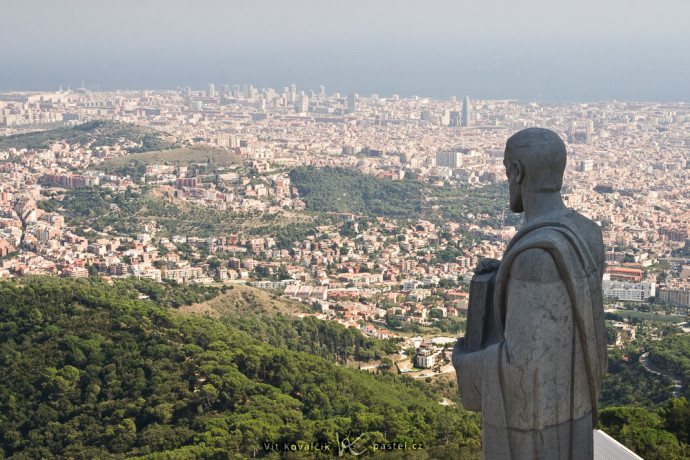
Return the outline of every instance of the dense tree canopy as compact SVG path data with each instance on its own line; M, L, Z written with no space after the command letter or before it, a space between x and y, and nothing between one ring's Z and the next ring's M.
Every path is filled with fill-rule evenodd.
M649 356L650 361L656 366L665 371L682 379L687 390L687 384L690 380L690 336L686 335L670 335L659 341L652 341L648 344Z
M236 318L231 316L224 318L224 322L255 335L263 338L266 342L275 347L307 352L314 355L323 357L338 363L343 363L351 359L362 361L379 360L386 355L398 352L400 348L395 342L388 340L377 340L365 337L360 331L354 328L348 328L336 322L319 320L313 317L307 317L303 319L283 316L269 316L265 315L261 317L248 317Z
M210 319L183 315L121 294L117 288L94 279L68 280L53 278L35 278L29 283L0 282L0 456L23 458L110 458L166 452L165 458L220 458L276 455L263 443L302 442L331 442L350 433L362 436L359 443L370 450L375 442L416 442L425 445L418 457L479 458L480 437L478 416L456 407L442 406L428 384L386 373L376 374L340 367L310 354L275 348L242 331Z
M122 279L109 286L99 278L79 279L29 277L17 282L0 281L0 457L25 458L117 458L135 456L151 458L215 458L278 457L275 445L321 443L333 446L336 438L361 436L358 446L372 451L375 443L422 443L425 449L413 454L420 458L479 458L481 446L480 417L457 406L442 406L437 386L392 373L393 364L383 356L395 349L394 343L364 338L350 329L320 320L257 316L221 321L178 313L168 308L216 296L218 289ZM600 427L647 459L687 459L690 424L690 406L685 399L661 401L668 394L654 392L655 385L669 389L667 378L644 376L632 350L612 355L611 378L604 393L609 405L645 402L645 407L607 407L601 411ZM374 374L332 364L353 358L378 359L388 368ZM634 395L634 402L624 399L627 393ZM143 292L151 298L138 300Z
M503 214L507 209L508 190L505 182L498 183L475 188L465 185L435 187L416 180L393 181L342 168L317 168L310 166L296 168L290 172L290 179L297 188L308 209L323 212L351 213L392 218L419 218L434 221L441 219L459 222L465 222L471 219L470 215L474 215L474 221L480 225L489 225L497 228L505 225L518 225L522 218L509 212Z
M655 413L651 413L642 408L626 407L613 407L600 411L600 425L608 434L640 455L647 460L667 460L687 458L683 451L687 451L687 446L681 444L676 436L668 431L664 430L665 421Z
M641 351L631 347L621 349L614 349L609 351L609 366L607 375L604 382L600 404L600 408L615 406L635 406L652 410L657 408L672 397L673 382L669 377L648 372L639 361Z

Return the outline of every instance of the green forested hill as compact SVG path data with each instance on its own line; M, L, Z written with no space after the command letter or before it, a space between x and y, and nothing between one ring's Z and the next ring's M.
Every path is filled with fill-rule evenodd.
M473 214L477 217L473 222L498 228L503 226L502 214L505 210L505 225L517 225L523 217L508 212L508 193L506 181L481 187L472 187L464 185L436 187L416 180L395 181L380 178L344 168L332 167L316 168L312 166L294 168L290 173L290 179L297 188L308 209L315 211L359 214L392 218L403 218L466 222L472 219L468 215Z
M309 209L325 212L347 212L351 213L391 217L405 217L414 211L420 212L424 201L423 192L429 186L417 181L396 181L383 179L342 168L334 168L328 167L319 169L310 166L297 168L290 172L290 178L292 182L298 189L302 198Z
M39 207L49 212L54 212L62 208L61 212L66 218L66 223L78 233L88 226L99 232L110 225L116 233L130 234L136 233L140 222L155 220L161 233L167 236L178 234L202 237L227 233L242 233L246 235L269 235L275 238L278 248L290 248L295 240L301 240L315 233L315 226L328 224L333 220L328 216L284 210L276 214L256 214L222 211L182 202L172 203L165 200L156 191L140 194L127 191L118 195L102 187L86 187L67 191L62 201L52 199L39 202ZM119 210L111 211L110 204L117 204Z
M441 406L438 394L425 382L386 373L374 374L337 366L313 353L339 360L334 352L351 346L354 353L375 353L391 351L365 341L354 340L348 346L348 330L313 320L301 322L286 318L250 318L222 321L182 314L160 305L176 306L217 296L217 288L197 288L124 280L109 286L99 278L75 280L34 276L18 282L0 281L0 458L217 458L337 456L337 441L349 436L355 451L367 449L373 458L480 458L480 417L457 406ZM609 407L600 412L601 427L647 459L686 459L690 440L690 405L684 398L661 404L655 412L633 407ZM386 443L423 445L422 450L398 452L374 451L374 446ZM287 446L329 446L329 451L277 452ZM138 293L146 293L152 300L137 300Z
M99 279L70 280L36 277L29 283L0 282L0 458L115 458L142 456L149 458L218 458L275 457L279 454L264 444L326 443L336 449L336 439L360 437L355 448L373 450L374 443L395 442L424 445L412 455L419 458L478 458L480 446L479 417L457 407L440 405L437 397L425 383L384 373L377 375L337 366L310 354L273 348L250 335L212 319L180 314L147 301L133 299L117 285L109 286ZM297 458L305 457L305 451L287 454Z
M313 355L320 356L334 362L343 364L352 359L365 362L398 352L401 347L391 340L379 340L366 337L358 330L352 327L348 328L336 322L317 319L313 317L299 318L281 315L272 316L265 315L246 315L242 317L226 316L222 318L223 322L258 337L275 347L307 352Z
M165 135L156 130L131 124L107 120L98 120L85 123L72 127L62 127L44 131L0 137L0 151L12 148L42 149L57 141L65 141L71 144L78 143L82 145L103 146L113 146L122 138L140 144L140 148L131 148L127 150L131 153L165 149L172 146L171 142L166 142L160 137Z

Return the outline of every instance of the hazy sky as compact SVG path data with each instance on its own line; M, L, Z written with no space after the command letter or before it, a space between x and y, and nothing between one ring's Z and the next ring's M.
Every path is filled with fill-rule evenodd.
M446 98L452 95L478 98L559 101L627 100L690 101L690 1L686 0L511 0L349 0L345 1L267 0L240 1L182 0L0 0L0 90L53 90L59 86L100 85L101 89L204 87L206 83L251 84L279 89L295 82L299 89L318 89L319 84L326 84L327 91L412 95Z

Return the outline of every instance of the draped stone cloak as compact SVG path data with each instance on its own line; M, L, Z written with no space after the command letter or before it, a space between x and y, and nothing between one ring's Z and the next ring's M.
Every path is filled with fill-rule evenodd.
M606 339L602 305L601 272L589 248L574 230L569 217L524 226L508 245L499 269L494 294L495 326L500 332L500 341L479 351L464 354L458 342L453 355L463 405L470 410L481 410L483 414L483 451L485 459L566 459L592 458L592 431L597 415L597 402L607 367ZM559 281L544 283L535 291L535 282L510 280L512 265L517 256L530 249L542 249L552 257L560 275ZM533 298L526 297L528 291Z

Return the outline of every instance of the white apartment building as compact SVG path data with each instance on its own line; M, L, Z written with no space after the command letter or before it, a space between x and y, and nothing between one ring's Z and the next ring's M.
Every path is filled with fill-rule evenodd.
M615 297L619 300L624 301L630 301L641 302L651 297L656 295L656 282L631 283L618 281L604 280L602 283L603 295Z
M422 345L419 350L417 356L417 366L423 368L427 369L432 368L440 361L441 357L441 350L439 350L435 347Z

